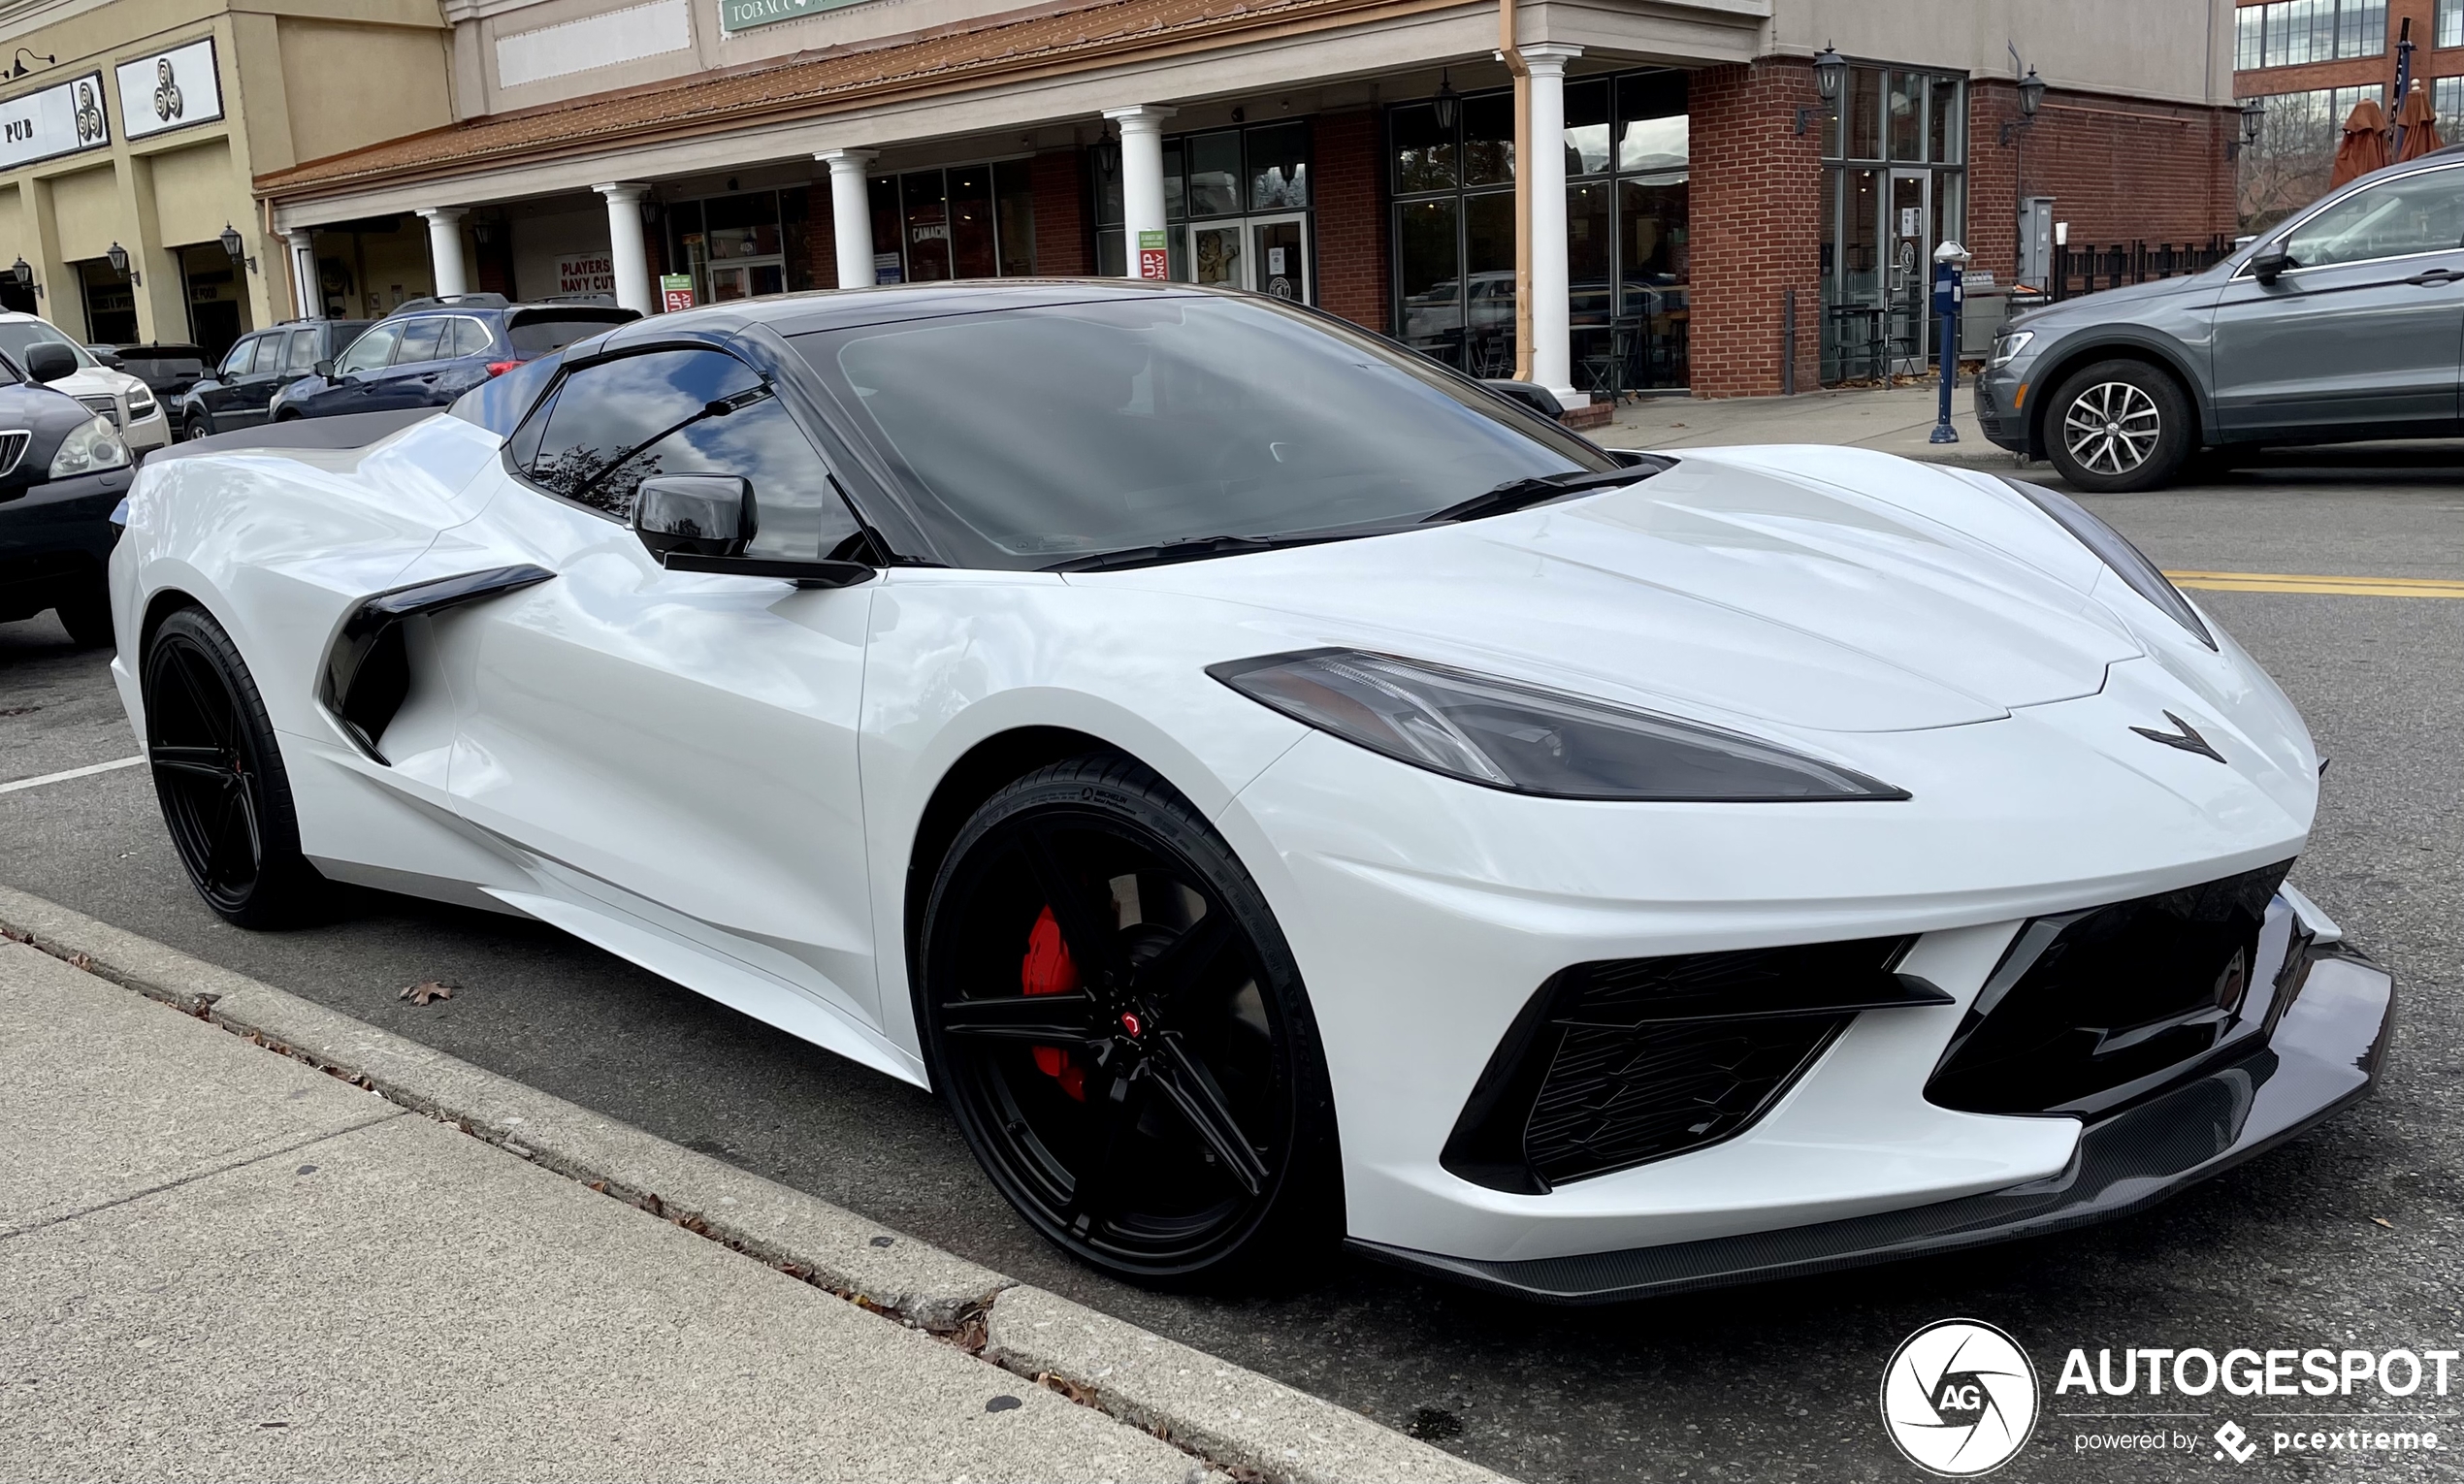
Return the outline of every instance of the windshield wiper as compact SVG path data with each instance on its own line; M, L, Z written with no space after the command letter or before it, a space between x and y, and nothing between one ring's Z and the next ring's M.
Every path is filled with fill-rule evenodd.
M1281 536L1260 536L1226 534L1180 538L1156 544L1097 553L1054 564L1041 570L1064 573L1118 569L1204 559L1210 557L1283 549L1348 538L1369 532L1358 531L1320 532Z
M1501 514L1584 491L1637 482L1670 467L1670 461L1652 459L1605 470L1588 470L1507 480L1476 496L1420 518L1424 524L1458 522Z

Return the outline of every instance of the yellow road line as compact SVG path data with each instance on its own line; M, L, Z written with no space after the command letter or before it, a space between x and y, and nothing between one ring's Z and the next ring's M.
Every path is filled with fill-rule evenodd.
M2412 597L2464 598L2464 579L2350 576L2188 570L2167 571L2166 575L2180 588L2214 591Z

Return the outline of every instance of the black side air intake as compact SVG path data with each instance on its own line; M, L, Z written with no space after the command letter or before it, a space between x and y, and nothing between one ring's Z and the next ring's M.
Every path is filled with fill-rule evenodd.
M377 743L408 694L409 671L401 627L407 618L433 614L549 580L557 574L535 565L520 565L484 570L405 586L365 598L346 618L327 656L320 698L353 741L372 760L388 763Z
M1954 1003L1953 997L1918 977L1894 972L1914 937L1891 938L1575 964L1550 977L1521 1011L1485 1067L1441 1155L1442 1166L1462 1178L1501 1191L1543 1195L1557 1184L1625 1169L1719 1142L1752 1126L1859 1012Z

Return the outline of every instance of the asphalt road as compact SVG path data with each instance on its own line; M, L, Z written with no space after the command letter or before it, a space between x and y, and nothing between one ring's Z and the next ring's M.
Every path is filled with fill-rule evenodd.
M2047 1418L2005 1478L2148 1479L2217 1469L2205 1435L2229 1416L2264 1439L2288 1411L2392 1416L2464 1436L2464 1366L2448 1398L2167 1399L2202 1440L2189 1454L2078 1454L2077 1434L2132 1426L2058 1414L2129 1408L2051 1392L2069 1347L2464 1348L2464 600L2207 592L2197 597L2294 695L2333 763L2316 840L2292 878L2400 977L2403 1018L2383 1094L2317 1132L2140 1216L2077 1234L1833 1276L1593 1310L1551 1309L1483 1297L1346 1257L1272 1296L1234 1300L1160 1296L1102 1281L1059 1258L1008 1212L931 1097L873 1076L535 924L369 893L333 925L271 936L224 927L190 893L167 843L143 768L0 794L0 880L148 935L838 1203L1004 1271L1296 1384L1530 1481L1915 1479L1876 1422L1876 1388L1894 1346L1920 1325L1958 1314L1990 1320L2019 1338L2045 1375ZM2169 568L2464 578L2464 473L2442 468L2297 468L2280 463L2199 489L2091 501ZM74 651L49 618L0 628L0 783L132 754L101 654ZM2396 1477L2464 1477L2454 1454L2257 1458L2251 1468L2283 1475L2367 1465ZM467 986L455 999L416 1010L394 998L400 986L435 977Z

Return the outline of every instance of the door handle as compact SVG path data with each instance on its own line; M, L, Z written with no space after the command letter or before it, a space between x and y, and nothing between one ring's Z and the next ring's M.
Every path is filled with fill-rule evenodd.
M2464 278L2464 272L2447 269L2432 269L2404 280L2409 284L2426 286L2442 285Z

